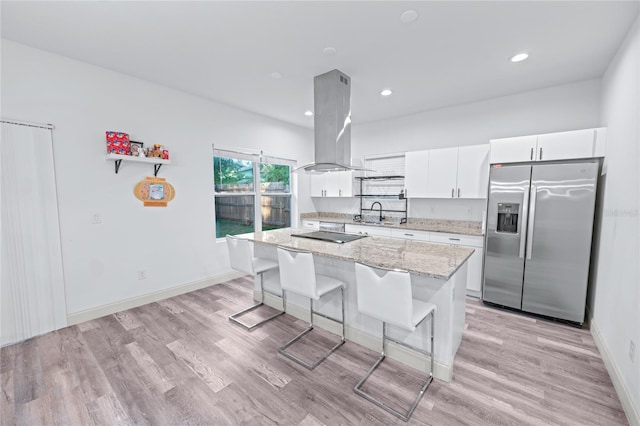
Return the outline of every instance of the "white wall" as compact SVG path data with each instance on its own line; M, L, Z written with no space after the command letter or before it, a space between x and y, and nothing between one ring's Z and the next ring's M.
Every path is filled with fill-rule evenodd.
M2 117L55 124L53 137L67 303L70 314L223 274L229 272L226 246L215 242L211 143L229 147L261 149L273 155L296 159L301 165L312 160L312 131L245 112L134 78L8 41L2 39ZM114 174L114 163L105 161L105 130L127 131L132 138L148 144L161 143L170 150L172 164L162 167L158 176L166 178L176 188L176 198L165 208L145 208L133 195L134 184L153 173L152 165L123 163L118 175ZM137 280L137 272L140 268L148 271L147 280ZM90 223L95 213L102 214L103 223L96 225ZM301 197L304 203L310 204L305 190Z
M640 25L637 19L603 78L602 95L602 125L608 127L607 151L608 171L605 182L603 209L599 233L599 245L593 274L595 278L592 305L593 312L592 325L599 333L626 388L635 404L635 421L640 423L640 309L640 206ZM633 361L629 358L629 347L631 339L636 343L635 357Z
M489 139L594 127L599 127L600 79L595 79L478 102L430 111L394 119L362 124L357 124L357 111L353 111L355 123L352 128L352 156L358 158L368 155L488 143ZM409 216L416 217L439 218L462 220L482 220L485 202L474 200L422 200L410 199ZM325 199L313 199L316 211L337 211L347 213L357 212L359 203L347 200Z

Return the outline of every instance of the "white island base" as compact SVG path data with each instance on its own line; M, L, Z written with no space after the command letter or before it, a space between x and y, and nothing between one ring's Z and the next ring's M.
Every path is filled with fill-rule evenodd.
M467 271L466 260L447 280L412 273L413 298L433 303L438 307L435 316L435 366L434 377L449 382L453 374L453 360L461 342L465 319L465 302ZM337 277L347 283L345 295L346 339L378 352L382 350L382 323L358 312L356 294L355 269L354 262L315 255L316 273ZM430 351L430 325L425 321L412 333L403 330L393 326L388 326L388 333L390 337ZM387 356L421 371L428 372L430 360L421 355L402 346L387 342ZM309 321L309 300L294 294L287 293L287 313L305 321ZM340 293L336 292L314 303L314 309L334 318L340 318ZM276 294L280 293L280 282L278 269L263 273L265 289ZM257 243L255 247L255 255L277 261L276 246ZM341 326L320 316L314 316L314 323L318 327L340 335ZM281 311L282 300L265 292L265 304ZM254 297L260 301L259 282L255 282Z

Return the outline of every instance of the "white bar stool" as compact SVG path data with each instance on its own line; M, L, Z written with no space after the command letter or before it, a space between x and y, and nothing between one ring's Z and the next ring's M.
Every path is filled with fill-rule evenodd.
M249 330L251 330L280 315L284 314L284 310L253 324L247 324L239 319L240 316L261 306L264 304L264 295L265 291L262 282L262 274L267 271L278 267L278 263L272 260L264 258L254 257L253 249L249 240L226 235L226 240L232 269L249 274L253 276L260 275L260 281L261 301L241 311L229 316L229 320ZM268 292L280 297L281 295Z
M395 270L373 267L360 263L355 264L357 292L357 304L360 312L383 322L382 352L380 357L353 389L356 393L405 421L410 418L433 378L434 364L434 315L437 307L433 304L413 299L412 294L410 274L406 271ZM430 354L431 364L431 370L425 384L422 387L418 395L406 414L401 413L363 391L361 387L385 358L385 343L388 340L419 352L426 356ZM387 337L386 331L387 323L412 332L428 317L430 317L431 329L431 352L427 351Z
M337 279L316 273L312 253L279 247L277 250L279 263L281 284L283 292L283 304L286 312L286 292L292 292L309 298L310 304L310 323L308 328L279 348L278 352L308 369L313 369L345 342L345 328L344 291L345 283ZM314 327L313 318L314 314L321 316L342 324L342 333L341 340L311 365L285 350L308 333L312 331ZM313 300L319 300L322 296L339 289L341 293L342 321L327 316L313 310Z

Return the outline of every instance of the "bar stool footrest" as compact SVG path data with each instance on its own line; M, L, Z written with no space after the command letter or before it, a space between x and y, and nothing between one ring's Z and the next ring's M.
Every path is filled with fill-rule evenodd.
M345 343L344 337L335 345L327 352L325 353L317 360L312 364L307 363L291 353L285 350L292 345L304 336L313 330L315 328L312 326L307 328L295 337L286 343L281 347L278 350L279 353L297 363L310 370L312 370L339 348L339 347Z
M406 414L400 412L387 405L361 389L362 386L386 357L383 353L366 374L358 383L354 388L354 392L404 421L407 422L413 413L418 404L426 392L433 379L433 375L431 373L411 406Z
M264 319L253 324L248 324L240 320L239 317L265 304L261 302L253 305L243 310L233 314L229 317L229 321L233 322L237 324L250 331L255 328L285 313L284 311L278 312Z

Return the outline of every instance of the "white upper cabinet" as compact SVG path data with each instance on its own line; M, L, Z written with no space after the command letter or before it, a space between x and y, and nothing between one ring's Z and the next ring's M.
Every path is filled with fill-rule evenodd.
M479 145L411 152L406 153L405 168L405 191L408 198L485 198L487 193L488 176L489 168L488 160L489 152L489 145Z
M310 195L313 197L324 197L325 183L324 174L314 174L309 176L310 188Z
M346 171L344 172L339 172L339 176L338 180L339 190L338 197L352 197L354 192L353 191L354 186L353 171Z
M490 143L490 164L503 163L522 162L535 160L537 141L538 136L525 136L491 140Z
M597 128L529 136L491 140L490 164L538 161L545 161L586 158L603 157L605 150L606 128Z
M343 172L330 172L319 174L314 174L310 176L310 193L312 197L353 197L353 171L345 171Z
M458 148L452 148L429 150L428 157L428 166L427 189L426 198L456 198L458 165Z
M456 198L477 199L481 199L486 198L488 189L489 167L489 144L460 147L458 151L457 183Z
M575 158L591 158L596 156L596 150L597 134L596 129L588 129L584 130L572 131L539 135L537 143L537 161L545 161Z
M405 155L405 193L408 198L423 198L427 196L428 163L428 155L429 151L425 150L423 151L417 151L407 152Z

